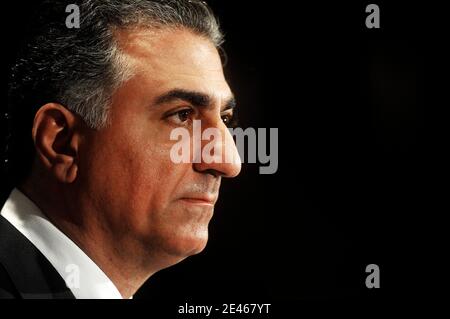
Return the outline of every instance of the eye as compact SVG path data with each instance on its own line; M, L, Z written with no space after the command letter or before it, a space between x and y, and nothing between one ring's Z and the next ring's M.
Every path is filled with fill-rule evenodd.
M223 122L227 125L231 122L232 118L232 116L230 115L224 115L221 117Z
M227 127L233 127L237 124L236 121L235 117L233 113L230 113L226 114L222 114L221 116L222 120Z
M174 123L178 125L183 125L190 120L194 112L192 109L183 109L170 114L166 117Z
M177 113L178 119L182 122L186 122L188 120L190 115L192 114L192 110L183 110L178 112Z

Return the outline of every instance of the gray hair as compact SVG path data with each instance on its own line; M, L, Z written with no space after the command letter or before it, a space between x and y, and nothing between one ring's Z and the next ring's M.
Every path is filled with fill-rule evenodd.
M22 109L18 112L32 112L33 116L39 107L50 102L58 102L82 117L89 127L99 129L107 125L110 100L114 92L130 75L127 65L114 36L114 30L142 26L152 28L186 28L199 35L210 39L218 49L224 40L218 23L211 10L204 1L194 0L92 0L68 1L78 5L80 10L80 28L68 29L65 24L67 1L47 0L40 9L38 23L33 36L25 47L12 71L10 83L10 103L14 109Z

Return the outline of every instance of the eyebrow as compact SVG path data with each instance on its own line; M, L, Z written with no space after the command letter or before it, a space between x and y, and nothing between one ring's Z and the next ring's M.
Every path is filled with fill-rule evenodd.
M214 99L210 95L195 91L191 91L182 89L174 89L160 96L156 100L156 105L166 104L178 100L182 100L187 102L198 108L203 108L212 107ZM236 108L236 100L234 96L233 96L228 99L223 108L222 111Z

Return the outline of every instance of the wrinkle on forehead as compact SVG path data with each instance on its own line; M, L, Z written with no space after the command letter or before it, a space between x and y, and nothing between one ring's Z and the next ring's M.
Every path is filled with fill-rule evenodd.
M185 71L179 70L188 74L185 69L202 69L206 71L222 73L222 65L218 51L214 45L210 40L191 31L185 28L163 28L159 29L143 27L116 31L115 34L120 51L129 59L138 65L144 63L147 67L157 68L158 65L170 66L178 68L182 67Z
M152 87L158 87L168 89L177 87L208 92L208 94L228 97L232 94L223 74L222 63L218 51L212 42L208 39L184 28L165 28L161 29L135 28L115 32L120 50L133 69L133 73L139 77L141 81L152 83Z

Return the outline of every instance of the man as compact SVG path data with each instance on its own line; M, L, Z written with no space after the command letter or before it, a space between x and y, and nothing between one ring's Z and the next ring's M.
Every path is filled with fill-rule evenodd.
M23 135L29 139L17 144L32 147L15 152L23 155L32 150L30 169L19 167L22 175L1 211L0 226L0 297L8 298L130 298L151 275L203 250L208 240L208 224L212 216L222 177L234 177L240 173L240 161L194 161L178 164L171 160L171 149L177 141L170 138L173 129L184 128L192 134L194 120L200 120L202 130L213 128L221 133L222 138L215 141L215 148L239 158L227 125L233 116L234 98L225 79L218 50L223 39L216 21L206 3L195 0L84 0L77 3L80 10L80 28L66 28L66 3L48 0L41 8L39 22L13 70L10 86L10 101L16 139ZM192 138L189 145L192 150L205 147L206 140L195 146Z

